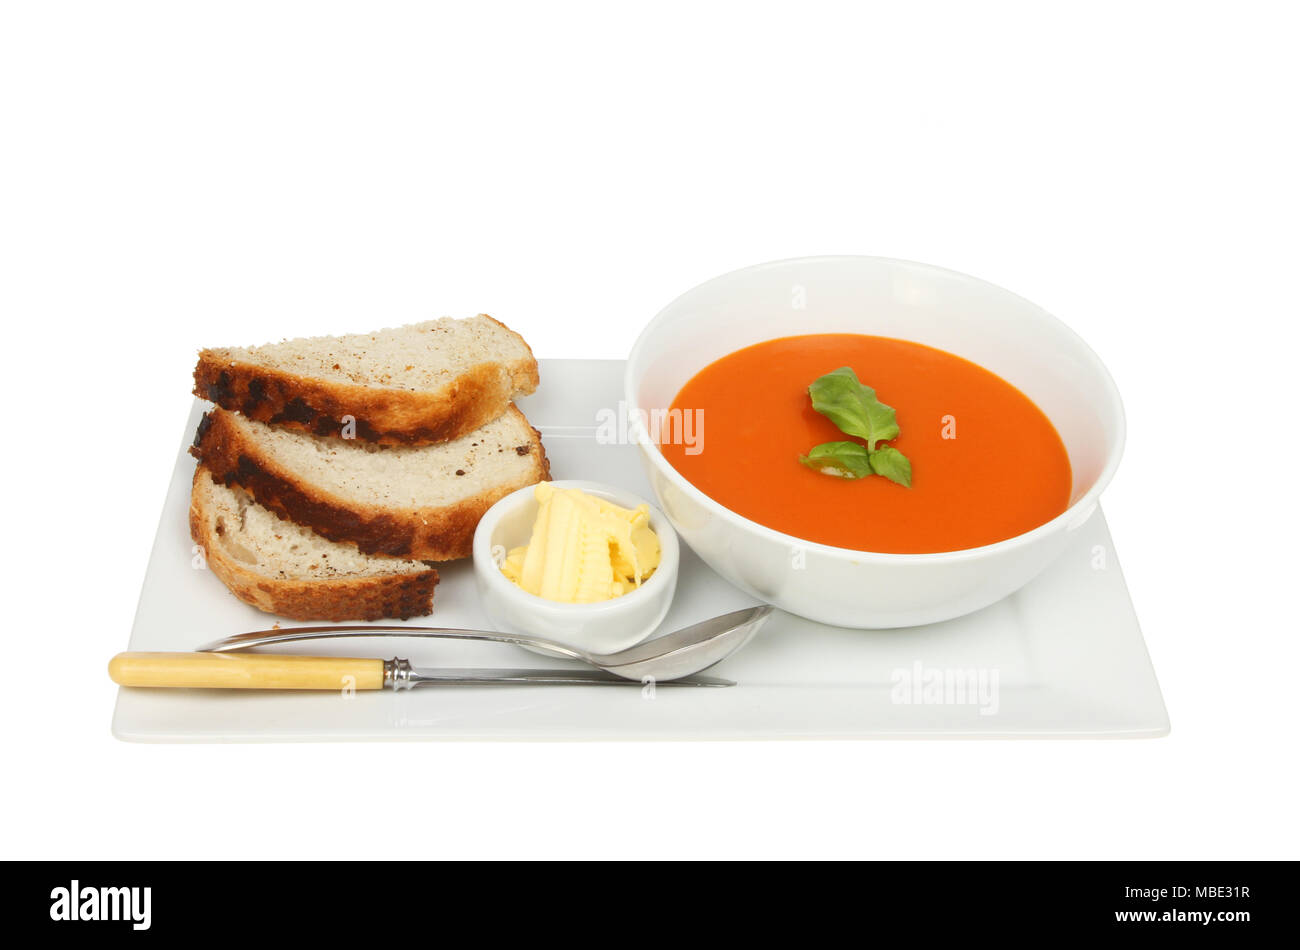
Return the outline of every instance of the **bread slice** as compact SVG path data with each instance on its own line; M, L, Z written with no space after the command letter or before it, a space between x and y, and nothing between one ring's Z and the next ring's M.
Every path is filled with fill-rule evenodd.
M507 493L550 477L541 437L513 404L498 418L454 442L418 447L382 447L353 440L323 438L268 425L219 409L206 414L201 422L192 451L220 482L243 486L259 504L334 541L353 543L364 553L428 560L446 560L469 556L475 527L488 508Z
M192 539L202 547L207 566L239 599L259 609L293 619L334 621L413 617L430 613L438 573L434 568L416 561L362 555L355 547L331 542L303 527L280 519L241 489L218 484L202 465L194 475L189 519Z
M357 439L385 445L422 445L454 440L500 416L515 397L533 392L538 384L538 366L524 338L487 315L458 320L447 318L364 334L296 339L262 346L202 350L194 374L194 394L229 410L236 410L253 419L323 436L345 437L345 425Z

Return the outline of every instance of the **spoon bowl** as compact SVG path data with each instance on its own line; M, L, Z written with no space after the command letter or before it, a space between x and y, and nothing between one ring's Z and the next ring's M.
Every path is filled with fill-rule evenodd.
M769 604L735 611L694 624L667 635L647 641L616 653L593 657L600 669L631 679L669 680L694 674L714 665L737 651L748 643L774 610Z

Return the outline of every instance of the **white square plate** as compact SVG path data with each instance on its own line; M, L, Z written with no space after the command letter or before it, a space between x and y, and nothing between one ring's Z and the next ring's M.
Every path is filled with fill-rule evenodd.
M747 648L708 672L738 681L733 688L440 687L353 694L121 688L113 721L113 734L124 740L168 742L442 739L571 740L868 738L1155 737L1168 733L1168 718L1103 515L1098 511L1055 565L1020 592L978 613L932 626L886 631L861 631L829 627L777 612ZM270 627L276 619L236 600L209 571L196 567L186 521L193 460L182 450L169 488L129 644L131 651L183 651L231 633ZM542 360L542 388L519 405L541 431L554 477L599 480L651 497L635 447L596 442L597 411L616 408L621 396L622 361ZM678 591L664 631L755 602L719 577L684 547ZM385 649L425 666L564 666L558 662L505 645L394 640ZM409 623L461 627L485 627L468 561L441 567L433 615ZM372 641L307 644L286 652L326 655L377 655ZM187 431L186 448L205 404L196 402Z

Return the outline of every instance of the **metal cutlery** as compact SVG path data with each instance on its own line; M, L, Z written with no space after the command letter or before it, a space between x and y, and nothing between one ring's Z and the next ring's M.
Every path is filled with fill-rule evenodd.
M278 689L404 689L426 685L636 685L649 681L664 685L699 686L731 686L733 681L695 675L744 646L774 610L765 604L718 616L612 654L590 653L537 637L488 631L391 625L339 625L298 627L244 633L206 644L195 653L122 653L109 662L110 677L121 685L163 687ZM256 646L353 637L406 637L501 642L535 647L587 663L595 670L431 669L413 667L408 660L240 653Z

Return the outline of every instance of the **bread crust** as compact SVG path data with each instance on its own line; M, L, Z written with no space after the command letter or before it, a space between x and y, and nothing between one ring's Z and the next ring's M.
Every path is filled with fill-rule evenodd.
M528 358L508 363L492 362L478 364L435 392L415 392L341 383L305 376L233 359L222 350L202 349L194 373L194 394L227 410L238 411L255 420L327 437L342 437L345 416L353 419L356 438L381 445L427 445L456 439L500 416L515 397L533 392L539 384L538 366L530 347L518 334L490 316L482 315L517 337L528 351Z
M432 566L420 571L374 577L348 577L302 580L272 578L253 570L227 555L219 537L214 537L205 510L199 482L209 474L201 464L196 470L192 490L189 520L191 538L202 547L206 564L238 599L263 611L292 619L325 621L403 619L431 614L435 588L440 578Z
M515 449L521 455L530 455L534 463L523 478L501 484L443 508L387 508L340 497L313 484L302 481L271 458L258 445L246 438L226 411L219 409L206 413L200 423L191 452L222 484L238 484L260 504L282 517L310 528L329 540L354 544L362 553L432 561L452 560L470 556L476 525L490 506L510 492L549 478L549 463L538 432L512 403L505 412L517 414L531 433L531 440Z

